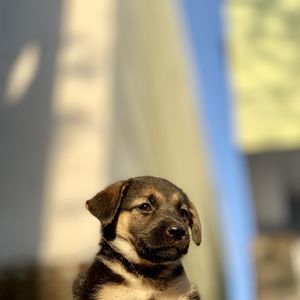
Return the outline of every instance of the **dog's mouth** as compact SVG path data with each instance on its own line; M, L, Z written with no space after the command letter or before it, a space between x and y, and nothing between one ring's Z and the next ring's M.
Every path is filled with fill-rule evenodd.
M150 245L146 240L142 239L138 239L136 243L135 242L135 247L138 253L141 257L150 261L154 263L159 263L173 261L177 260L187 253L189 246L189 240L187 239L175 241L169 244L170 245L154 246Z

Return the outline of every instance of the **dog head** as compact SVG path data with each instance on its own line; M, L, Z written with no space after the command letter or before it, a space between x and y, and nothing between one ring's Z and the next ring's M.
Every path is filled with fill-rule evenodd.
M167 180L160 178L146 176L133 178L123 181L119 181L109 186L94 197L86 202L86 206L91 213L101 221L103 233L103 238L122 251L128 252L124 255L131 253L131 258L139 258L152 263L159 263L173 261L178 259L183 255L187 253L190 241L189 228L190 227L193 241L199 246L201 242L201 227L198 214L194 206L183 191Z

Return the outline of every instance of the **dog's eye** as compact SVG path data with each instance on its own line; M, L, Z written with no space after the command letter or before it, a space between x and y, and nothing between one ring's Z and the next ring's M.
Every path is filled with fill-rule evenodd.
M186 209L182 208L179 210L181 216L184 218L188 218L188 213Z
M150 204L148 203L144 203L142 204L138 207L140 211L144 212L148 212L152 211L152 208Z

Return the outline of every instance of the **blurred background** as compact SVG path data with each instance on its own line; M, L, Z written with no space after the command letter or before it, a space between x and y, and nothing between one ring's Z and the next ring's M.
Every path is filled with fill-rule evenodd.
M53 300L72 299L71 285L82 264L90 262L98 249L99 223L84 207L85 201L109 184L117 180L146 174L166 178L183 188L197 207L203 225L203 244L198 248L192 244L184 262L192 281L197 284L204 300L295 300L300 298L300 22L300 2L296 0L191 0L187 1L163 0L85 0L0 0L0 191L0 300L32 299Z

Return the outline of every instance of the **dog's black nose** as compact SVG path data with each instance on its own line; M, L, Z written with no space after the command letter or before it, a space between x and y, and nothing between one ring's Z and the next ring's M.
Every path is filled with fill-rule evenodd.
M175 225L168 227L166 231L167 231L168 235L169 235L176 240L180 240L181 239L186 235L186 231L183 227L179 226L173 226Z

